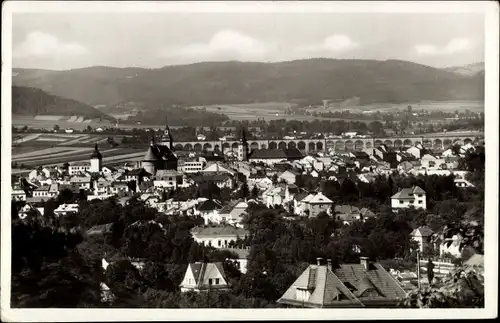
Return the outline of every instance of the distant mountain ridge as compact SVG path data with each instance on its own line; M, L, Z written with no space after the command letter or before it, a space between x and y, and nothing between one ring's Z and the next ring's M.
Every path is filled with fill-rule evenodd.
M460 75L471 76L475 75L479 73L484 73L485 67L484 62L477 62L479 63L475 63L461 66L457 66L445 68L443 70L450 72L452 72Z
M36 88L13 86L12 89L12 114L19 115L31 115L29 116L43 115L80 116L90 118L100 118L110 120L115 120L112 117L86 104L73 100L49 94L42 90Z
M427 100L482 100L484 96L484 77L461 75L454 72L405 61L395 60L380 61L370 60L306 59L275 63L241 62L236 61L220 62L210 62L164 67L155 69L135 68L116 68L99 66L63 71L14 69L13 84L39 88L50 93L80 101L92 106L103 105L110 107L120 106L131 102L144 109L152 109L175 105L193 106L197 105L301 101L319 103L324 99L343 100L354 97L360 97L360 103L385 102L403 102Z

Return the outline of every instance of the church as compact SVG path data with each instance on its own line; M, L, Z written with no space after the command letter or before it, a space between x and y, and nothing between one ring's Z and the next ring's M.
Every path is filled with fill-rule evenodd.
M144 157L141 162L141 167L150 174L154 176L158 170L177 170L178 164L178 157L174 152L173 139L169 128L167 123L163 135L159 143L155 142L155 138L156 137L152 136L149 147Z

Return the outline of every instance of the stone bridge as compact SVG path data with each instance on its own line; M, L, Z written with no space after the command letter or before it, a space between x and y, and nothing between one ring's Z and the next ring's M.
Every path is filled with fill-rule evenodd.
M351 151L360 151L380 146L384 144L390 148L410 147L419 143L426 148L440 150L446 149L456 143L462 145L484 137L484 133L472 133L464 135L448 135L398 136L379 138L355 138L351 139L347 138L337 139L292 139L248 140L249 150L258 149L297 148L303 152L321 151L333 149L338 152ZM178 142L174 144L175 150L194 151L220 151L237 150L239 142L237 139L232 141L200 141Z

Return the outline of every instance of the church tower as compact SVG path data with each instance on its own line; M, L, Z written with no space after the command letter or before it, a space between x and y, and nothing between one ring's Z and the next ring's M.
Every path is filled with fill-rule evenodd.
M238 147L238 160L241 161L248 161L248 143L246 137L245 130L242 128L241 136L240 141Z
M174 152L173 139L168 123L168 117L166 117L165 122L165 129L163 133L162 140L162 145L166 145L168 144L169 149Z
M90 158L90 172L96 173L101 172L102 168L102 154L99 152L97 143L96 145L95 143L95 149Z
M154 152L155 146L154 137L152 137L150 142L150 146L144 157L142 161L142 168L147 172L153 175L153 177L156 173L156 167L158 163L160 160L156 155Z

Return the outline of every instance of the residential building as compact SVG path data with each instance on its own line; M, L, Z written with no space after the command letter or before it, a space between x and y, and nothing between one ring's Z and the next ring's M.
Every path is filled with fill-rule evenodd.
M333 269L330 259L326 265L321 263L320 257L316 265L311 265L303 272L278 301L278 303L294 307L327 308L370 307L395 307L406 295L399 282L395 279L378 263L373 263L361 256L359 264L343 264Z
M426 247L431 245L430 244L430 239L434 232L428 227L426 226L421 226L416 229L410 234L411 238L419 244L419 248L420 252L423 252Z
M90 171L91 167L91 163L89 162L75 162L71 164L70 164L68 168L68 173L70 176L84 174Z
M199 203L196 208L196 214L197 214L203 217L205 225L207 225L210 223L220 223L219 210L223 209L222 208L222 204L219 201L211 199L208 199L203 202Z
M190 159L188 160L179 160L178 167L179 172L188 173L197 173L202 171L205 163L204 161L200 161L195 159Z
M446 164L446 160L444 158L440 158L435 156L431 154L425 154L425 155L421 157L420 162L421 160L421 167L425 169L443 169L443 164Z
M290 161L299 160L303 158L303 154L296 148L290 149L259 149L253 150L250 154L248 159L250 162L254 162L258 163L261 162L271 166L277 163L284 161Z
M11 199L17 201L26 201L26 197L27 197L26 193L19 183L13 183L11 193Z
M222 263L218 262L213 263L200 262L190 263L187 268L183 279L180 285L181 292L193 291L195 292L222 291L231 289L230 288L229 282L225 274Z
M65 215L72 213L78 213L79 209L79 205L77 204L62 204L54 210L54 214L58 216Z
M229 225L219 225L217 226L208 226L196 227L191 230L194 240L199 243L217 248L226 248L230 247L230 243L235 242L239 239L245 239L248 235L248 230Z
M316 217L319 213L323 212L330 213L330 209L333 203L330 199L325 196L320 192L315 194L309 194L298 203L296 204L297 206L295 213L299 215L306 215L310 217Z
M158 187L170 189L175 189L180 185L182 184L183 178L182 174L174 170L158 170L153 180L154 187Z
M87 189L87 190L91 189L92 185L92 178L89 176L74 176L70 178L70 183L77 186L81 189Z
M404 208L408 208L412 206L415 208L421 208L426 209L426 192L418 186L415 186L411 188L405 188L400 191L391 197L391 205L393 209Z
M455 178L454 181L455 185L460 188L463 188L474 187L476 186L467 180L462 178Z
M236 254L238 258L234 259L231 259L235 265L240 271L242 274L246 274L249 255L249 249L233 248L224 248L226 249L221 249L223 250L231 252Z

